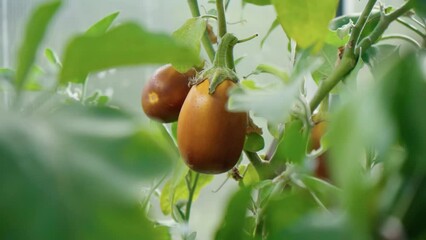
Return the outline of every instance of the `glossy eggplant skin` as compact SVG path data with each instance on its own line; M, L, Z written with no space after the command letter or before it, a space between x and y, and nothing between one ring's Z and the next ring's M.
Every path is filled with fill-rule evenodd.
M189 83L189 79L196 74L195 70L191 70L185 73L180 73L173 68L172 65L168 64L163 66L156 70L146 84L142 92L141 104L145 113L149 118L166 123L173 122L177 120L183 103L190 89Z
M327 122L323 121L316 123L312 129L311 136L311 149L315 149L316 150L320 148L321 144L320 142L322 137L325 133L327 128ZM316 160L315 172L315 176L322 179L329 179L330 177L329 170L327 164L327 153L322 153Z
M230 170L238 161L243 148L248 120L246 112L229 112L226 108L229 89L236 85L233 81L226 80L219 84L213 94L209 95L209 81L205 80L197 85L192 87L182 107L178 122L177 135L179 150L186 164L193 170L197 172L211 174L219 174Z

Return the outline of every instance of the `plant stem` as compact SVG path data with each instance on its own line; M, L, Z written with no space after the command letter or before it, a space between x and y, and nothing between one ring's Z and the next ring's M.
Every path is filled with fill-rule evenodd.
M224 36L223 37L219 45L217 53L214 59L213 65L216 67L227 67L231 69L232 69L233 65L233 48L237 42L238 40L235 36L229 33ZM232 63L227 63L230 61ZM231 66L228 65L230 64Z
M315 110L323 99L333 88L344 77L355 67L359 54L369 48L372 44L376 42L387 28L391 22L411 9L412 5L412 0L405 2L402 6L391 13L384 16L383 14L378 24L370 35L361 40L359 44L355 45L358 39L362 29L374 5L377 0L369 0L354 28L348 43L345 48L343 57L339 64L328 78L324 80L310 102L310 107L312 112Z
M251 163L255 168L261 180L262 179L266 179L270 178L274 176L273 170L268 162L265 162L261 159L260 158L257 153L243 150L245 151L244 152Z
M376 42L387 28L391 22L397 19L397 18L405 13L411 9L413 1L409 0L410 1L405 2L402 6L389 14L383 15L381 19L376 27L371 34L362 40L358 45L355 52L358 55L361 51L366 49L370 47L372 44Z
M187 204L185 212L185 218L186 222L189 222L191 209L192 205L193 198L198 181L200 173L196 173L193 185L192 186L188 185L188 187L189 195ZM193 171L189 172L190 173Z
M391 34L393 35L388 35L381 37L380 41L381 40L396 39L404 40L408 42L413 44L418 47L421 48L420 42L419 44L415 39L414 39L408 36L399 34Z
M215 55L215 51L209 38L207 32L205 32L202 38L202 43L205 50L211 62L213 62L214 57ZM199 17L200 15L200 13L197 0L187 0L188 5L191 11L192 16L195 17Z
M226 34L227 30L226 22L225 11L224 7L223 0L216 0L216 6L218 17L218 33L221 38Z
M366 5L364 9L354 27L352 30L350 38L347 45L347 48L353 48L357 43L362 31L365 24L377 0L369 0Z
M424 38L425 36L426 38L426 34L425 34L418 29L414 26L404 20L400 18L397 18L396 21L406 27L414 32L420 36Z
M345 53L340 63L328 78L324 80L315 94L311 100L309 105L312 113L317 108L320 103L328 94L338 82L352 70L355 66L356 62L356 58L351 54L347 55Z

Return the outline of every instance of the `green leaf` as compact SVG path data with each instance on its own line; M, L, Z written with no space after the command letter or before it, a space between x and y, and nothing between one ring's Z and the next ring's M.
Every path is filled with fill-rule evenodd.
M55 52L51 49L50 48L46 48L44 53L46 58L51 64L55 66L62 67L62 63L61 63L59 58Z
M387 74L383 76L382 81L387 83L383 87L386 91L386 99L383 101L388 101L389 107L398 127L398 134L406 147L408 154L407 158L405 162L403 171L406 176L419 175L426 175L426 163L424 160L426 153L425 142L426 144L426 110L423 105L426 101L426 74L425 70L426 54L424 51L412 53L403 58L394 65Z
M40 5L32 14L27 23L22 43L19 49L18 56L18 60L16 72L16 86L18 90L22 89L27 78L30 70L36 58L38 48L43 39L46 32L49 24L55 14L61 5L61 1L53 1Z
M255 133L251 133L247 135L246 136L246 137L244 145L244 150L252 152L257 152L263 149L264 147L264 141L263 137L259 134Z
M256 116L263 117L272 122L276 123L283 122L289 115L292 107L299 93L300 85L299 87L300 81L289 85L277 84L275 88L269 88L258 90L244 89L240 87L232 89L230 92L230 97L228 103L228 108L234 111L252 111ZM258 100L262 98L262 102Z
M335 206L338 202L341 192L338 188L326 181L307 175L305 175L301 177L301 181L304 183L308 190L312 192L325 206L325 207L329 208Z
M242 175L243 173L243 178L241 181L243 185L241 186L251 186L258 183L260 180L259 176L256 170L252 164L251 163L247 165L240 165L238 168L239 171Z
M288 122L285 126L285 130L283 136L283 137L277 147L277 149L271 161L274 162L290 162L298 164L301 164L306 154L306 149L308 138L308 132L304 131L304 127L302 121L298 120Z
M302 218L295 223L270 236L268 239L275 240L285 239L288 240L297 240L301 239L306 240L332 240L349 239L353 239L346 229L345 220L341 215L333 214L316 213L312 214L307 214L302 216Z
M370 68L372 71L372 73L375 73L374 69L375 70L387 59L398 59L400 58L399 51L399 47L394 45L386 44L381 44L377 45L372 46L362 53L362 60L366 63L367 63Z
M426 19L426 2L423 0L414 0L414 7L416 14L417 14L422 17Z
M346 30L340 29L339 29L336 31L329 30L325 40L326 45L331 45L336 47L337 48L344 46L345 46L349 39L349 35L344 32ZM342 34L343 36L343 37L341 36Z
M60 74L60 81L62 85L68 82L81 82L88 73L121 66L143 64L154 64L177 63L192 65L199 63L199 57L194 51L171 37L164 34L152 33L147 31L134 23L125 23L101 35L93 36L80 35L71 40L65 51L62 70Z
M182 26L172 34L173 38L185 45L199 55L200 53L200 43L203 36L206 30L206 25L207 23L205 19L200 17L192 18L186 21L183 26ZM173 62L173 66L177 71L182 72L186 72L194 66L194 64L187 64L179 62Z
M346 15L335 18L331 21L330 25L330 29L335 31L351 23L351 22L355 24L358 20L360 13L355 14L347 15ZM372 11L364 27L360 36L360 39L362 39L369 35L375 28L377 25L380 19L380 11L378 10L372 10ZM391 11L392 7L388 7L384 9L385 13L387 13Z
M2 224L2 235L14 239L169 239L166 229L155 228L145 217L140 206L140 186L142 180L165 174L172 165L172 161L176 156L156 129L141 126L139 119L121 111L105 108L84 108L77 106L66 107L47 115L23 115L11 112L0 114L0 167L3 171L0 175L0 217L7 224Z
M271 236L275 236L280 233L291 227L299 221L305 216L314 210L317 205L315 201L310 197L308 192L304 191L303 192L285 193L280 196L275 197L271 199L265 210L265 225L268 231ZM287 239L287 238L281 235L281 239Z
M271 0L243 0L243 3L248 3L260 6L270 5L271 4Z
M294 39L300 48L307 48L314 47L313 50L316 51L320 50L326 38L329 24L335 15L338 4L338 0L325 0L321 1L303 0L296 1L292 0L271 0L274 6L280 23L289 38Z
M187 186L185 179L185 175L184 174L177 182L173 179L168 180L162 190L160 198L160 205L162 212L166 215L170 214L173 206L178 203L183 201L185 202L188 200L189 194ZM213 175L203 174L199 174L198 182L193 196L193 202L197 199L200 193L200 191L212 181L214 177Z
M246 224L250 224L249 223L246 218L246 214L249 204L251 204L251 188L242 188L233 196L227 206L225 214L222 220L219 228L216 233L215 239L218 240L251 239L244 231Z
M262 39L260 43L260 45L262 48L266 40L270 35L275 28L279 26L279 22L278 19L275 19L272 23L266 34Z
M289 75L283 70L275 66L264 64L259 64L256 68L254 72L250 73L253 74L267 73L275 76L282 80L283 82L288 83L289 81Z
M319 85L321 81L325 79L332 73L335 68L336 63L338 56L338 48L328 44L325 44L321 50L320 49L319 55L323 60L322 64L316 71L312 73L312 76L314 80Z
M119 12L115 12L105 17L91 26L86 32L85 35L87 36L91 36L100 35L104 33L109 29L113 22L119 14Z
M281 80L276 84L270 85L261 89L247 89L240 86L232 89L229 94L228 108L234 111L252 111L256 116L263 117L273 124L284 122L288 117L294 104L297 100L300 90L300 85L307 73L313 71L321 64L321 60L318 57L309 57L309 50L303 51L298 59L290 78L289 84L284 84ZM262 98L262 102L258 100Z

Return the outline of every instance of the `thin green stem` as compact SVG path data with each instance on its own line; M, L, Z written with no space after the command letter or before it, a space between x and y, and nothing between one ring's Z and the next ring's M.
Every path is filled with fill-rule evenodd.
M224 7L223 0L216 0L216 5L218 17L218 29L219 37L221 37L221 38L226 34L227 30L226 22L225 11Z
M196 189L200 173L196 173L194 181L192 186L190 185L188 185L188 187L189 195L187 204L185 212L185 218L186 222L189 222L191 210L193 199L194 194Z
M247 38L243 39L239 39L237 42L237 43L241 43L246 42L255 38L259 35L257 34L255 34Z
M364 9L354 27L352 30L352 31L348 44L347 48L353 48L357 43L364 26L367 21L370 14L377 0L369 0L366 5Z
M209 33L205 32L201 40L204 48L211 62L212 62L215 56L215 51L211 42L208 36L208 34ZM198 5L198 1L196 0L187 0L188 5L191 11L192 16L195 17L199 17L200 15L199 7Z
M261 179L267 179L273 177L274 174L271 165L267 162L265 162L261 159L260 158L257 153L243 150L245 151L244 152L251 163L255 168L258 174Z
M165 175L151 188L144 201L142 204L142 208L145 212L147 209L147 208L149 201L151 198L151 197L155 191L161 184L165 179L167 175L167 174Z
M404 20L400 18L397 18L396 21L406 27L414 32L423 38L426 37L426 34L425 34L418 29L414 26Z
M410 0L406 2L402 5L402 6L389 14L383 15L378 24L371 34L365 38L357 45L355 53L358 55L361 51L362 50L364 50L368 48L377 41L390 24L392 22L404 14L412 8L412 4L413 2L414 1Z
M385 40L394 39L398 39L406 41L420 48L421 48L421 44L419 43L414 39L408 36L400 34L391 34L393 35L388 35L381 37L380 41Z
M352 70L355 66L356 62L356 58L350 54L349 55L345 54L344 55L340 63L328 78L324 80L315 94L311 100L309 105L312 113L315 109L316 109L325 96L327 96L332 89L336 86L338 82Z

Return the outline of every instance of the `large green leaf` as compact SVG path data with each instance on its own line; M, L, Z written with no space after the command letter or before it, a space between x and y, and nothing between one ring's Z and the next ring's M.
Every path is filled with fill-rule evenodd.
M98 108L66 107L47 115L24 116L17 113L1 113L0 118L0 197L1 238L22 239L168 239L168 233L163 229L157 229L145 218L139 203L141 181L167 172L176 156L170 149L158 130L141 126L138 119L115 109Z
M280 23L287 35L296 41L299 47L304 48L314 47L314 50L318 51L322 46L327 35L328 26L330 21L335 15L338 4L338 0L300 0L296 1L292 0L271 0L274 6Z
M173 38L174 38L183 44L194 50L197 54L200 54L200 43L203 36L206 30L206 25L207 23L205 19L200 17L192 18L186 21L183 26L182 26L172 34ZM195 65L191 64L187 64L180 62L174 62L173 67L177 70L181 72L186 72Z
M46 32L49 24L55 14L61 5L61 1L52 1L39 6L32 14L27 23L22 43L19 49L18 56L18 60L16 72L16 86L19 90L22 88L36 57L38 48L43 39Z
M165 34L153 33L146 30L134 23L125 23L103 34L94 36L88 36L84 34L76 37L69 43L65 51L62 70L60 74L60 81L63 85L67 82L80 82L90 72L97 71L120 66L142 64L156 64L173 63L190 64L194 65L199 63L199 57L193 49Z

